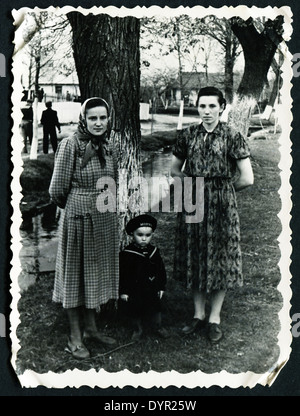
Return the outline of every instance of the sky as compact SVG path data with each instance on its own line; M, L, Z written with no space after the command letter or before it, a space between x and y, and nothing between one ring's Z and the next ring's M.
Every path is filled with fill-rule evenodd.
M142 30L140 39L141 49L141 83L152 78L161 76L168 77L178 75L178 57L176 52L168 53L168 40L164 38L161 45L155 44L155 41L150 39L153 45L149 50L142 47L149 42L149 33L144 34ZM190 53L183 56L182 63L184 72L190 72L196 69L197 72L205 71L205 64L207 61L208 73L224 72L224 53L219 43L215 40L209 37L203 37L202 42L197 44L193 47L189 47ZM28 81L29 56L25 53L24 42L24 26L33 29L34 23L33 19L29 18L26 24L26 19L16 31L16 36L15 40L17 48L23 49L23 63L24 63L22 80L25 87L27 87ZM244 64L242 52L235 65L235 71L242 71ZM72 58L64 59L64 63L75 68ZM53 62L53 69L59 71L62 67L62 63L58 63ZM198 56L197 65L193 69L193 62L195 62L195 56ZM15 17L21 23L23 16L19 15ZM142 62L147 62L150 66L145 66ZM45 77L42 70L41 76ZM53 71L49 70L49 74ZM60 46L59 50L63 49Z

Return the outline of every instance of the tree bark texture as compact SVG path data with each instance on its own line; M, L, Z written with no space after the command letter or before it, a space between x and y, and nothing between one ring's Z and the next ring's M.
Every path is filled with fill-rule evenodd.
M239 18L238 19L234 18L231 25L233 31L241 43L243 50L245 62L245 67L243 77L237 92L239 95L252 97L258 101L265 83L267 79L267 75L277 48L282 39L282 34L283 16L278 16L276 19L267 21L264 25L263 31L260 34L255 27L252 18L245 21Z
M110 103L111 113L111 137L118 152L119 158L119 169L126 169L125 180L141 174L140 151L140 140L141 136L139 115L140 77L140 66L139 35L140 23L138 19L130 16L124 18L114 17L104 14L96 15L90 14L85 16L79 12L72 12L67 15L73 31L73 48L75 63L79 81L82 103L85 99L95 96L100 96ZM126 212L121 218L123 224L130 213ZM140 201L137 195L137 207ZM121 232L125 229L122 225ZM125 240L123 235L120 240Z
M283 16L279 16L273 21L269 19L263 24L261 32L257 30L251 18L246 21L240 18L231 18L231 24L232 30L238 39L243 49L245 64L244 72L242 80L232 102L232 107L229 116L228 122L232 130L239 132L246 137L248 135L248 131L250 124L250 119L252 111L260 97L264 86L267 81L267 76L273 59L278 46L282 39L282 34Z
M139 106L140 59L139 48L139 20L133 17L118 18L103 14L99 15L89 15L85 16L78 12L72 12L67 15L73 29L73 48L76 67L79 80L82 101L93 96L99 96L110 102L115 113L112 127L116 130L124 130L128 123L133 123L134 129L139 130L138 114Z

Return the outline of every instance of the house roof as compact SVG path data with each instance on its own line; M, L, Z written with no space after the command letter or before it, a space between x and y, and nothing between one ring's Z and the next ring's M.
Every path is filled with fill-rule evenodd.
M183 89L190 91L194 89L198 90L203 87L213 85L220 88L224 88L224 73L216 72L218 73L209 73L207 78L205 72L183 72L182 75ZM242 74L238 73L234 73L234 84L238 84L241 80ZM172 84L172 88L179 88L180 84L178 78L177 81Z

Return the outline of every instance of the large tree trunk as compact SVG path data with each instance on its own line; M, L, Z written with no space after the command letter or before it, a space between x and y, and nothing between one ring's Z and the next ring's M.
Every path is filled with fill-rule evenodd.
M276 51L279 44L282 40L282 35L283 16L279 16L273 20L269 20L265 23L264 28L260 34L257 30L251 18L246 21L234 18L231 25L232 30L239 40L242 46L245 60L245 67L243 77L237 92L239 95L251 97L258 100L267 79L267 75Z
M204 34L206 34L216 40L221 46L225 53L224 66L224 87L225 97L228 103L231 103L233 99L234 79L234 65L238 55L238 51L239 43L235 35L233 34L231 26L232 22L226 18L220 19L213 17L209 16L207 21L205 21L202 30Z
M253 108L259 99L264 86L267 81L267 76L273 59L278 46L282 39L283 16L279 16L273 20L267 20L262 27L261 33L257 30L251 18L246 21L240 18L231 18L231 24L232 30L240 42L243 49L245 63L245 67L243 77L233 101L232 108L228 119L229 124L234 131L238 131L247 136L250 123L250 116Z
M90 14L86 16L78 12L72 12L67 14L73 31L73 46L74 56L79 82L82 101L90 97L99 96L108 101L112 110L111 116L112 138L119 155L119 169L127 169L122 179L126 181L133 177L141 174L140 153L139 89L140 77L139 30L140 24L138 19L130 16L125 18L111 17L105 14L97 15ZM125 244L124 223L130 214L128 210L120 216L121 226L121 239ZM136 193L137 212L140 201L137 193ZM127 206L126 201L121 201L122 207ZM122 197L127 199L128 194Z

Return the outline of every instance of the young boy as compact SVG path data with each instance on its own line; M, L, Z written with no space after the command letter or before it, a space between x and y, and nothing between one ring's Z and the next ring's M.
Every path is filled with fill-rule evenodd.
M161 327L161 299L165 290L166 282L166 273L163 261L160 255L158 248L150 244L152 237L157 225L156 219L149 215L144 214L131 219L126 226L126 232L132 236L132 241L120 254L120 298L125 301L128 307L128 311L134 321L136 328L132 336L132 340L136 341L140 339L143 333L144 326L149 319L153 321L155 330L158 335L164 338L167 336L166 330Z

